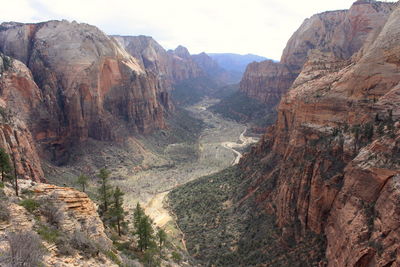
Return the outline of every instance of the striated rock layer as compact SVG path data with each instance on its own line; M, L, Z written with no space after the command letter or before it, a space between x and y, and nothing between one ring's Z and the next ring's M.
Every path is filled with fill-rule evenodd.
M155 129L164 127L163 112L171 108L168 88L158 81L156 74L143 68L139 62L122 48L119 43L107 36L95 27L86 24L70 23L66 21L51 21L37 24L3 23L0 29L0 50L7 55L20 60L31 70L34 82L40 90L40 108L30 110L30 115L34 114L30 127L34 138L47 153L46 157L57 161L65 159L67 155L67 148L72 144L83 141L90 137L99 140L118 140L131 132L148 133Z
M309 57L292 87L282 99L279 105L277 122L267 132L259 144L241 160L240 167L249 181L246 198L255 197L258 206L276 217L277 224L283 231L283 241L295 237L298 241L303 239L306 232L310 230L327 238L326 260L328 266L400 266L400 214L398 210L400 203L400 63L400 6L372 1L357 1L348 12L340 11L342 23L352 20L351 14L358 14L359 21L368 22L381 12L380 22L358 34L344 27L352 37L350 41L338 42L333 32L329 43L332 49L316 48L308 53ZM365 9L375 15L366 20L363 16ZM387 18L382 15L388 12L389 7L394 9ZM283 62L297 62L296 60L283 57ZM357 51L356 56L348 57Z
M289 40L279 63L267 60L262 62L249 64L243 77L240 84L240 90L250 97L259 100L268 106L271 110L275 108L281 97L290 87L301 71L305 63L310 58L309 53L314 49L325 52L331 52L339 59L344 60L348 59L358 51L366 41L378 33L383 26L393 8L393 3L389 3L370 1L356 1L349 10L331 11L315 15L305 21Z

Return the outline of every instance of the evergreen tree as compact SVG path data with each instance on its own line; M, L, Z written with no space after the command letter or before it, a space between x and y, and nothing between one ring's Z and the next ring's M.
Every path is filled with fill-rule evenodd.
M147 250L152 244L153 239L154 239L153 235L154 231L152 225L151 219L146 215L144 215L141 219L140 221L137 236L138 234L138 244L141 251Z
M88 176L82 173L83 174L80 174L77 178L76 183L82 187L82 191L85 192L85 188L87 187L89 178Z
M4 148L0 148L0 170L2 178L2 181L3 183L7 175L9 175L11 171L11 164L9 155L5 152Z
M99 206L99 212L103 219L106 217L110 202L110 198L112 197L112 187L108 184L108 180L110 173L106 168L102 168L99 172L98 176L101 180L100 181L100 186L98 190L99 198L100 202L101 202Z
M112 224L117 226L118 234L120 237L121 235L121 226L124 222L125 214L123 207L123 197L124 193L118 188L120 187L116 187L113 194L113 204L111 208L110 207L110 212L111 220Z
M133 222L135 231L137 231L138 230L141 219L145 214L143 209L138 202L135 209L134 208L133 218Z
M166 232L162 229L158 229L157 233L156 235L158 240L159 246L160 252L161 250L163 245L165 244L167 236Z
M134 234L137 236L138 240L138 246L141 251L147 250L153 243L154 236L153 235L154 231L152 226L152 222L150 218L146 215L145 214L139 203L138 203L135 210L134 211L134 222L135 230Z

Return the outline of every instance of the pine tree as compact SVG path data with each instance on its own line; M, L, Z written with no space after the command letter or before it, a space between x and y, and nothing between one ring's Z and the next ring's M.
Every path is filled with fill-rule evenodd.
M76 183L82 187L82 192L85 192L85 188L87 187L89 178L88 176L82 173L83 174L80 174L77 178Z
M0 148L0 170L2 178L2 181L3 183L7 175L9 175L11 171L11 164L9 155L5 152L4 148Z
M98 176L101 180L100 181L100 186L98 190L99 198L100 201L99 212L103 219L106 217L108 209L110 203L110 199L112 195L112 187L108 184L108 180L110 173L106 168L102 168L99 172Z
M162 229L158 229L157 233L156 235L158 240L159 246L160 252L161 250L163 245L165 244L167 236L166 232Z
M133 218L133 222L135 231L137 231L138 230L141 219L145 214L143 209L138 202L135 209L134 208Z
M141 219L140 221L137 236L138 234L138 244L141 251L147 250L151 245L154 238L153 235L154 231L151 223L151 219L146 215L144 215Z
M135 230L134 234L138 237L138 245L140 250L143 251L148 249L153 243L154 236L153 235L154 231L152 226L152 222L150 218L146 215L145 214L139 203L138 203L135 210L134 211L134 224Z
M116 187L113 194L113 204L110 209L111 223L117 226L118 234L120 237L121 235L121 226L124 222L125 214L123 207L123 197L124 193L118 188L120 187Z

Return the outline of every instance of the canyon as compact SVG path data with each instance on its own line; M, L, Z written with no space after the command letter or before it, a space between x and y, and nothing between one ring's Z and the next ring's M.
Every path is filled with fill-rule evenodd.
M105 245L101 251L89 256L62 256L59 248L44 242L49 252L44 261L47 265L62 264L66 266L111 266L122 261L122 252L113 247L112 228L104 225L92 200L98 179L94 178L101 167L111 170L111 185L124 189L125 210L131 211L139 201L157 226L165 229L172 240L170 245L185 258L180 261L163 260L161 265L188 266L318 266L387 267L400 265L400 186L400 7L398 3L358 0L347 10L329 11L309 17L290 38L279 62L268 60L249 63L241 79L238 92L230 83L238 82L237 73L221 66L212 54L191 55L183 45L167 51L150 36L108 36L92 25L65 21L51 21L33 24L11 22L0 25L0 146L10 155L20 179L21 196L15 196L11 184L4 184L0 192L0 201L8 205L11 215L11 223L0 222L0 249L7 249L7 229L37 230L50 221L44 214L30 213L18 204L28 198L40 202L46 199L65 214L58 224L60 231L71 234L78 230L89 233L87 237ZM76 176L84 172L90 176L88 193L73 189ZM252 118L262 121L252 125ZM142 266L136 259L133 266Z
M221 266L228 266L233 262L245 267L252 260L242 261L251 246L254 257L267 266L281 265L286 266L399 266L398 217L394 207L398 206L399 150L400 131L398 94L399 74L398 54L399 24L399 4L370 1L358 1L347 11L324 12L307 19L289 41L279 64L269 61L249 65L241 84L241 90L245 87L250 96L276 103L282 95L277 108L277 120L266 132L259 143L240 160L239 168L227 177L231 177L219 187L235 187L227 193L220 192L233 207L224 211L224 201L213 204L218 212L211 216L231 226L224 226L215 221L210 228L225 232L233 237L224 239L224 249L219 249L213 239L197 230L197 223L186 219L195 216L202 223L211 219L197 210L207 202L196 197L191 191L195 192L196 188L193 182L181 189L177 189L172 195L174 211L180 214L180 222L187 233L190 250L206 262L219 262ZM205 178L197 183L200 188L226 173L219 176ZM193 242L203 241L201 249L196 250ZM254 216L265 216L264 225ZM297 74L290 79L284 78L287 73ZM279 238L278 245L272 241L264 241ZM300 251L314 251L307 256ZM321 247L325 250L321 255L317 250ZM279 250L282 246L286 247L285 253ZM304 248L304 243L309 243L308 249ZM192 205L192 212L185 212ZM182 200L179 194L190 200Z

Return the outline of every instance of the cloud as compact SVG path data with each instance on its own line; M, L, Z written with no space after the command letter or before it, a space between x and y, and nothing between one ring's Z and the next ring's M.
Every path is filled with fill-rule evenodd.
M63 19L74 20L95 25L108 34L139 35L148 35L152 36L167 49L173 48L180 44L188 47L191 53L212 52L254 53L274 59L279 59L286 42L307 16L308 17L321 11L350 8L352 0L319 1L313 0L294 1L290 0L209 0L197 1L191 0L114 0L110 1L96 0L1 0L0 20L5 21L35 22L53 19Z

